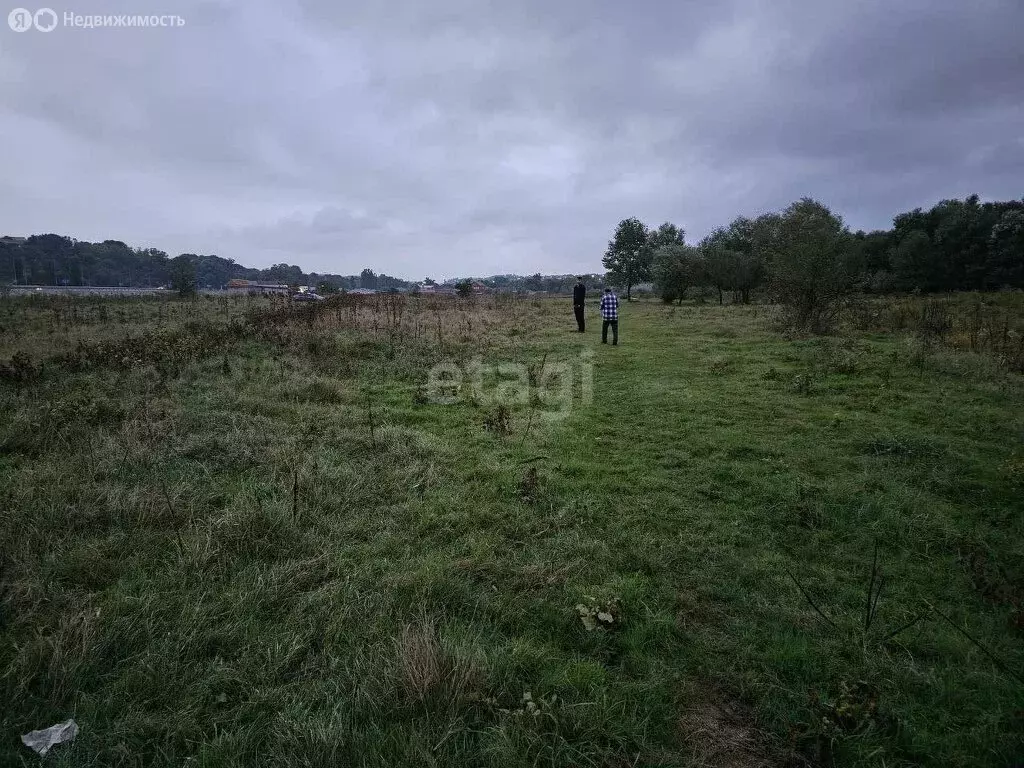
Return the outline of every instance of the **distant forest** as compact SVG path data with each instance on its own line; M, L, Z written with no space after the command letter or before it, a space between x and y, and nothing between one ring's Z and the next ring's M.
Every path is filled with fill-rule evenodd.
M870 292L1024 289L1024 201L982 202L976 194L962 200L944 200L927 211L919 209L896 215L891 229L848 234L844 250L854 263L860 289ZM155 287L171 284L176 267L188 262L194 269L197 288L221 288L233 278L342 289L367 288L379 290L410 289L414 283L365 269L358 275L306 273L296 265L276 264L266 269L254 269L215 255L182 254L173 258L158 249L135 249L116 239L93 244L52 233L23 238L0 237L0 284ZM712 281L719 288L746 292L736 275L761 273L757 258L758 230L774 226L779 215L769 214L752 221L743 217L705 237L708 253L723 253L721 275ZM636 284L652 279L664 285L671 281L658 278L657 247L683 244L683 230L648 233L635 221L637 230L631 251L647 263L624 269L606 255L605 263L617 284ZM498 289L564 293L571 289L573 275L538 275L500 275L481 280ZM602 275L586 275L589 286L602 281ZM666 271L685 272L671 258ZM715 259L705 259L707 266L716 267Z
M42 234L24 238L0 237L0 285L20 284L45 285L151 287L171 285L176 265L186 260L194 267L196 286L201 289L222 288L232 279L256 280L291 285L329 285L336 289L367 288L381 290L409 288L413 283L365 269L358 275L346 276L322 273L305 273L298 265L276 264L266 269L251 268L215 255L182 254L173 258L158 249L135 249L116 239L93 243L55 234Z
M172 285L183 262L189 263L189 276L194 273L194 285L200 289L220 289L233 279L255 280L290 285L308 285L328 290L370 289L383 291L411 289L416 283L365 268L357 275L305 272L298 266L280 263L265 269L246 267L230 259L212 255L182 254L173 258L158 249L136 249L116 239L93 243L55 234L42 234L24 238L0 237L0 285L45 285L155 287ZM497 289L562 293L570 291L575 275L542 275L538 273L530 276L507 274L480 279L489 286ZM603 279L597 275L587 275L588 281L594 285ZM454 278L445 282L452 286L460 280ZM437 284L428 277L424 283Z
M1024 200L981 203L977 194L962 200L944 200L926 212L919 208L895 217L893 229L867 233L857 232L854 237L854 254L863 276L865 289L876 292L918 290L925 292L943 292L961 290L998 290L1006 288L1024 288Z

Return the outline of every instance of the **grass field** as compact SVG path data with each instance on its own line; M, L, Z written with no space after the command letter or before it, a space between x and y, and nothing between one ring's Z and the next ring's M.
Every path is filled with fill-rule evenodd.
M585 335L575 334L568 301L487 298L474 302L339 299L299 310L217 302L118 302L140 318L83 330L45 303L4 302L0 361L23 355L0 383L0 765L39 764L18 735L74 716L81 734L45 760L52 765L483 766L1012 766L1024 759L1024 379L991 356L869 326L821 338L785 338L765 306L624 304L619 347L600 345L596 317ZM427 383L438 362L466 373L461 387L441 387L456 403L441 405ZM471 381L479 365L504 364Z

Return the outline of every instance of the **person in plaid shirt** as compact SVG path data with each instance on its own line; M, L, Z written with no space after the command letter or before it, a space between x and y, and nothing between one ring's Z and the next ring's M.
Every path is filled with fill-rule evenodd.
M613 334L612 344L617 346L618 336L618 310L619 302L617 297L610 287L606 287L605 292L600 303L600 311L603 319L602 332L602 343L607 343L608 328L611 326Z

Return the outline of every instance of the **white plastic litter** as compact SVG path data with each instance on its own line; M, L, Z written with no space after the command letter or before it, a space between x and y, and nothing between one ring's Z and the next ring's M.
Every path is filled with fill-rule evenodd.
M45 729L32 731L21 736L23 743L44 757L52 747L72 740L78 735L78 727L75 720L71 719L63 723L59 723Z

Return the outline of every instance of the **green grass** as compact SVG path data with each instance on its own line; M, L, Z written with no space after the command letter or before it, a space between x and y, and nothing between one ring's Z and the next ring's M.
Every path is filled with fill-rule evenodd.
M99 367L73 375L49 366L34 382L0 384L0 535L4 544L0 595L0 764L37 764L17 735L74 716L82 733L47 759L53 765L223 765L652 766L800 764L1008 766L1024 759L1024 593L1024 417L1022 380L981 358L873 330L820 339L785 339L764 307L626 305L616 348L575 333L568 301L456 303L419 300L396 318L378 301L279 320L171 373L157 365ZM495 428L495 404L423 402L428 370L438 360L574 364L593 353L593 402L576 395L566 418L547 418L544 406L513 406L507 434ZM21 330L0 343L7 355L49 335L45 321L11 312ZM615 604L613 623L588 632L576 607ZM882 587L875 618L865 630L865 605L875 548Z
M79 343L92 343L120 339L146 332L150 333L172 331L191 321L201 320L224 325L250 311L288 304L285 298L256 296L236 298L204 296L194 301L185 302L163 298L146 298L75 297L54 295L9 298L0 299L0 348L5 359L19 353L34 361L72 352Z

